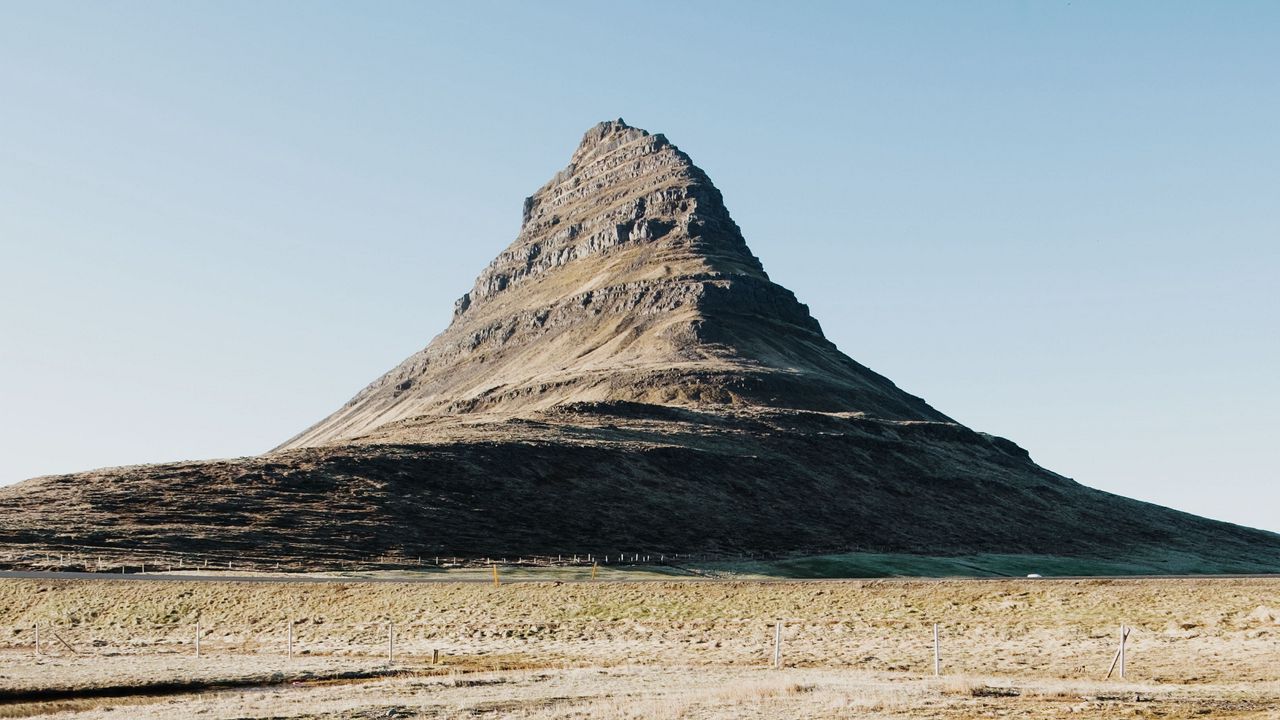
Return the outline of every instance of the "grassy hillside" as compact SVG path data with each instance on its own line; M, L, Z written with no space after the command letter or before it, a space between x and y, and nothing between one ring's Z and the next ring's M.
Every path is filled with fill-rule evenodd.
M1030 574L1052 577L1242 574L1269 574L1279 572L1275 562L1213 561L1191 554L1170 552L1164 555L1153 554L1135 555L1126 559L1104 559L1047 555L979 554L956 556L937 556L879 553L854 553L808 556L777 560L699 563L696 567L707 572L760 577L795 578L974 577L1023 577Z
M88 547L269 565L279 562L287 569L332 569L381 555L491 557L645 554L734 558L748 556L804 558L743 567L756 574L802 577L914 575L1147 574L1280 572L1280 535L1223 523L1094 490L1040 468L1015 444L946 423L895 423L837 414L774 411L740 414L611 405L475 427L438 444L393 445L371 444L289 451L240 460L134 467L39 479L0 489L0 548Z

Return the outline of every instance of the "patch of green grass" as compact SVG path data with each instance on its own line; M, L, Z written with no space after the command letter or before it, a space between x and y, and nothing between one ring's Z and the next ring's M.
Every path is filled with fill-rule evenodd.
M1134 553L1124 560L1033 554L976 554L953 556L918 555L901 553L851 553L793 557L771 560L733 560L696 562L681 566L659 565L602 565L596 570L596 581L695 579L699 577L730 579L812 579L916 577L936 578L1025 577L1031 574L1056 577L1247 574L1263 574L1276 571L1273 565L1232 561L1215 562L1187 554L1147 551ZM493 571L488 567L449 569L429 568L386 571L363 571L339 573L339 577L391 579L491 580ZM498 565L499 579L504 582L521 581L583 581L592 579L592 567L542 567Z
M872 553L850 553L789 558L776 560L699 563L697 568L711 573L782 578L874 578L897 577L1024 577L1030 574L1046 576L1102 576L1232 574L1266 573L1270 566L1242 563L1206 563L1203 559L1173 554L1151 555L1134 555L1131 559L1119 560L1045 555L983 554L948 556Z

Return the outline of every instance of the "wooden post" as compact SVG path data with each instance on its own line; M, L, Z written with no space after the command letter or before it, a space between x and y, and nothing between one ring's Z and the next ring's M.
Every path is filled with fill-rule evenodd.
M388 665L394 664L394 625L392 621L388 621Z
M492 571L493 583L494 587L499 587L500 583L498 571L496 564L491 565Z
M939 625L935 623L933 626L934 663L934 676L940 676L941 661L940 652Z
M72 646L55 631L51 630L50 632L59 643L74 655L79 655L78 651Z
M201 655L201 631L199 618L197 618L195 625L195 638L194 636L195 644L195 656L200 659Z
M1120 678L1125 680L1126 674L1126 643L1129 630L1123 624L1120 629L1119 665Z
M1125 648L1125 643L1129 634L1131 629L1121 625L1121 634L1120 645L1117 649L1107 673L1104 679L1109 679L1119 663L1121 671L1121 677L1124 678L1125 674L1124 664Z
M287 653L289 661L293 659L294 633L294 622L291 618L288 623L287 638Z
M40 628L38 624L34 625L35 641L35 652L37 656L42 655L42 651L40 635Z
M591 577L592 580L595 580L597 575L598 569L598 563L593 563Z
M773 661L773 665L774 669L781 669L782 666L781 661L782 624L780 620L775 623L775 639Z

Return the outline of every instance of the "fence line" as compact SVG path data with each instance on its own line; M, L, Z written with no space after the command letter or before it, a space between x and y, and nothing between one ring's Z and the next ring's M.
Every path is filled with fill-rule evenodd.
M665 658L672 655L671 641L693 654L724 646L736 657L753 658L776 669L814 663L835 647L860 647L890 638L892 657L876 658L896 669L914 668L926 675L932 659L932 675L942 675L942 642L959 658L997 652L984 629L954 627L943 634L943 624L912 623L905 627L878 625L859 619L780 618L772 621L758 618L714 619L565 619L545 622L525 621L442 623L375 617L366 622L332 622L296 617L251 626L236 622L221 622L202 616L186 621L102 627L79 622L43 620L31 624L0 627L0 651L26 652L45 657L132 653L188 654L198 659L219 655L282 657L291 661L299 655L384 658L388 664L408 660L440 662L439 658L511 649L512 643L563 652L580 642L595 642L587 633L598 631L613 639L657 641ZM1101 674L1115 636L1089 633L1078 639L1097 660L1098 668L1081 676ZM1125 679L1126 643L1134 628L1122 626L1119 647L1111 664ZM964 671L961 661L948 662L949 671ZM849 629L861 636L841 638Z

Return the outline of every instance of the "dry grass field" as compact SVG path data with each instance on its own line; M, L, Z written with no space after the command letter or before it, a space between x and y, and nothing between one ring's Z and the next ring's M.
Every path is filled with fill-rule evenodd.
M1196 579L765 582L521 583L496 587L471 583L254 583L0 580L0 718L49 716L82 718L449 717L597 718L926 718L1043 717L1280 718L1280 579ZM1125 679L1102 680L1114 655L1120 624L1131 626ZM941 625L942 678L933 677L932 623ZM782 670L770 668L777 620L783 621ZM387 623L395 628L395 663L387 664ZM202 658L193 652L197 616L201 626ZM35 655L34 626L42 626L42 654ZM293 621L294 657L287 657L289 622Z

